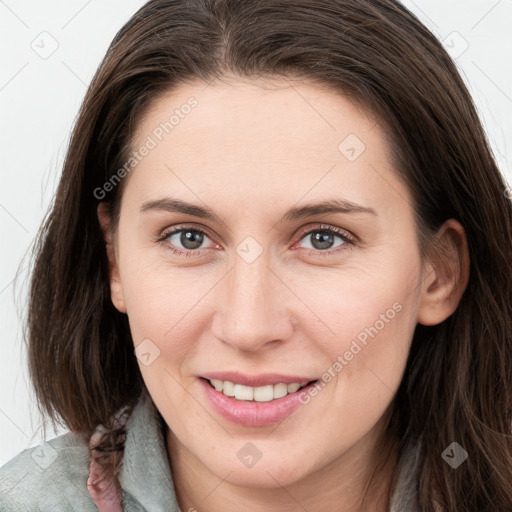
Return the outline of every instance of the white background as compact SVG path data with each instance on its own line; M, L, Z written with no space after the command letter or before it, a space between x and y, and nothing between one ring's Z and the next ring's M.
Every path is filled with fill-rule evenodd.
M116 32L144 2L135 0L88 0L46 1L0 0L0 156L0 228L1 236L0 259L0 466L24 449L40 443L39 418L27 377L25 346L22 342L21 319L25 312L28 269L20 263L35 235L56 188L72 125L87 86ZM511 182L512 98L512 0L414 0L404 2L450 49L477 105L497 161L507 181ZM43 37L46 51L59 44L54 53L44 59L33 50ZM15 289L13 281L18 270L20 276ZM63 428L49 438L67 431Z

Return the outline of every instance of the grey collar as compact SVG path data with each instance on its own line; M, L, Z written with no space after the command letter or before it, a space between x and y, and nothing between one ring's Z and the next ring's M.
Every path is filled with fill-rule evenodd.
M166 444L164 440L162 417L145 388L126 424L126 438L122 469L119 478L122 490L122 497L123 509L127 512L180 512L176 496L167 455Z

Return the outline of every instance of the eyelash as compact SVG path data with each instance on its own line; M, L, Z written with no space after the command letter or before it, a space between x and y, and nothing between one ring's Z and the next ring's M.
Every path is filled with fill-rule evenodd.
M344 230L327 225L322 224L311 228L303 228L299 233L299 241L303 239L306 235L317 232L321 232L338 236L345 242L336 248L323 251L311 249L304 249L308 255L316 256L319 255L330 255L341 252L345 250L349 250L356 245L356 238ZM201 255L205 249L198 249L182 250L170 245L167 239L174 234L188 230L203 234L211 238L207 232L191 225L183 225L164 231L156 241L162 243L165 248L175 254L180 256L191 257L195 255Z

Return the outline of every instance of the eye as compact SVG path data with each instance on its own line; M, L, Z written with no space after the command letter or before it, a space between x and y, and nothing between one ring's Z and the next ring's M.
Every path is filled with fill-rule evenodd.
M316 227L313 229L306 229L299 232L302 236L301 240L309 241L311 247L306 247L306 249L312 249L307 253L312 254L326 253L329 254L348 249L355 244L355 237L344 230L330 226L322 225ZM335 242L337 238L339 242Z
M181 226L164 232L159 240L161 242L165 244L163 245L174 253L188 257L202 252L201 246L205 240L209 238L205 231L189 226Z
M309 240L312 247L308 248L308 254L315 255L324 253L329 254L349 249L350 247L355 245L356 238L346 231L332 226L325 225L321 225L311 229L304 229L300 231L301 240ZM201 246L209 237L205 231L192 226L179 226L163 232L158 241L164 244L164 247L176 254L188 257L201 254L205 248Z

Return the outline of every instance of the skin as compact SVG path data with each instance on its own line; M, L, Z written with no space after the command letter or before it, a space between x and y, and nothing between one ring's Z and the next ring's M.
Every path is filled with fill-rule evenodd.
M161 352L149 365L138 363L151 396L168 425L167 448L180 507L201 512L260 511L387 510L396 458L390 455L366 490L380 447L394 444L384 431L386 415L403 376L415 325L437 325L454 312L468 281L469 261L464 230L456 220L446 221L437 235L448 256L435 260L420 257L411 195L390 164L385 128L349 100L315 83L266 78L250 82L232 77L206 86L201 82L184 84L155 101L138 126L133 148L139 148L158 125L192 96L199 104L126 176L118 230L113 232L104 204L97 208L110 262L111 299L116 308L128 315L135 348L148 338ZM211 408L197 377L208 371L239 371L252 375L266 372L321 377L364 329L375 324L397 302L402 308L307 405L302 405L277 426L247 427L226 421ZM376 213L328 213L291 221L278 222L289 208L330 199L343 199L374 209ZM171 196L213 210L222 221L212 221L185 214L161 211L140 212L142 203ZM191 250L179 233L157 242L164 230L184 224L207 233ZM353 246L334 234L323 247L312 238L321 223L357 237ZM337 147L350 134L356 134L367 148L352 162ZM264 251L250 264L235 252L247 236L253 237ZM250 469L241 463L236 453L250 440L263 455ZM170 252L172 243L191 257Z

